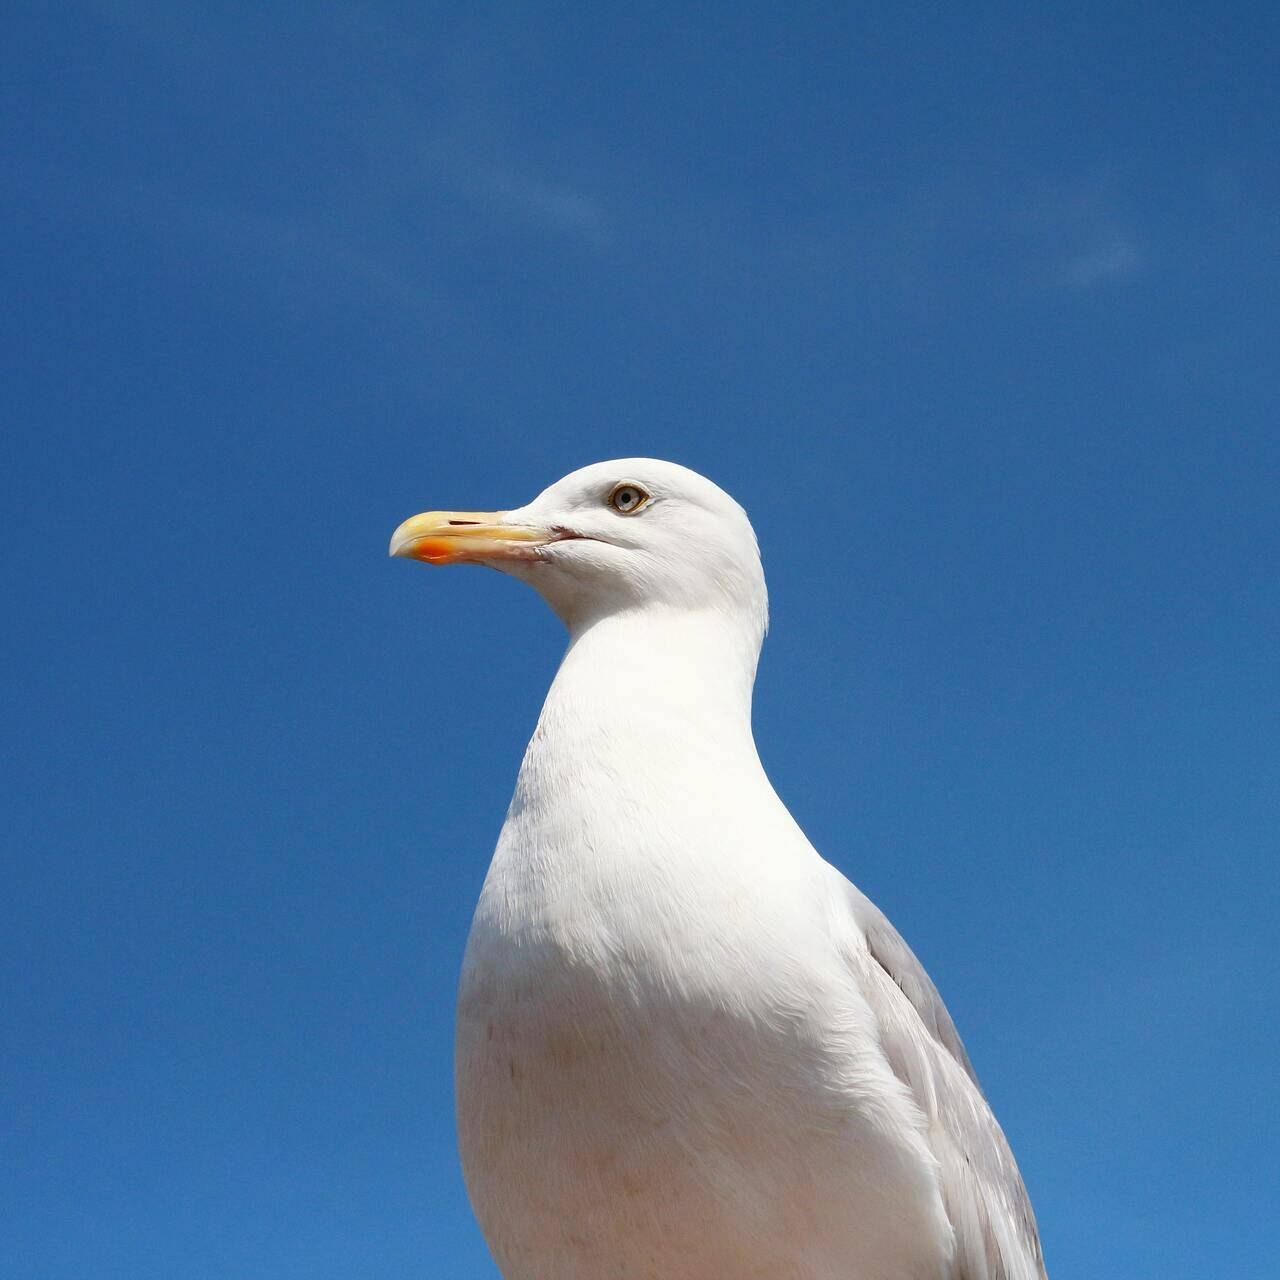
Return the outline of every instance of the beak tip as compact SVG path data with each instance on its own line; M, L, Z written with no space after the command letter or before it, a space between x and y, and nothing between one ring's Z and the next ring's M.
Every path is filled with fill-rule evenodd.
M440 512L422 513L403 522L392 534L388 553L391 558L401 557L436 565L470 562L487 563L526 557L551 538L547 530L507 523L506 512Z

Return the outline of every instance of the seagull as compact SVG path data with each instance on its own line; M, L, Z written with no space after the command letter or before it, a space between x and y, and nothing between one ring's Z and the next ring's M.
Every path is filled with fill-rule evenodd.
M707 478L672 462L635 458L585 466L515 511L421 513L401 524L390 553L431 564L486 564L533 585L568 628L569 643L529 743L468 938L459 989L456 1042L457 1123L464 1176L475 1213L504 1280L1045 1280L1035 1218L1018 1169L945 1006L920 962L880 910L815 850L770 785L753 740L750 700L769 611L756 537L744 509Z

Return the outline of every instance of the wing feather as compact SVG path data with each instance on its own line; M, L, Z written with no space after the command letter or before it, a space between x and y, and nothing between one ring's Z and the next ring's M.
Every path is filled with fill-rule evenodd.
M937 1160L943 1200L956 1237L954 1280L1045 1280L1044 1263L1033 1210L1009 1145L987 1102L957 1030L934 984L903 938L874 904L841 876L865 950L854 956L862 991L876 1017L883 1051L894 1073L909 1088L923 1116L927 1138Z

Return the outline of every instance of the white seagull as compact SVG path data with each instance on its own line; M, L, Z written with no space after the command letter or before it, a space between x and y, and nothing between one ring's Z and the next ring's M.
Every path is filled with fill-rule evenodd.
M1015 1162L941 998L914 954L879 909L816 852L772 788L757 754L749 718L754 677L767 622L766 588L753 530L742 507L708 479L671 462L627 458L572 472L517 511L423 513L396 529L390 553L434 564L472 562L496 567L534 585L568 627L570 642L528 747L472 924L460 983L456 1054L459 1143L471 1202L505 1280L1036 1280L1045 1274L1033 1213Z

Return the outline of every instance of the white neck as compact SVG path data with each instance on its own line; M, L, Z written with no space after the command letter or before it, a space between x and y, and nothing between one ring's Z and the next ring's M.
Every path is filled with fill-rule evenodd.
M648 820L665 797L698 779L729 787L761 773L749 719L759 641L739 620L719 613L648 609L601 618L571 635L570 645L550 690L521 768L513 809L561 810L566 803L589 810L614 808Z
M696 898L674 889L703 876L711 889L760 872L741 850L755 847L745 837L773 825L785 842L795 826L768 783L756 750L750 722L751 693L758 650L757 632L722 614L648 609L599 619L574 633L527 750L487 884L482 910L505 922L577 919L579 928L600 927L633 909L693 910ZM627 896L638 875L652 888L651 895Z
M631 731L649 737L647 748L663 746L649 735L668 735L685 741L708 734L716 740L750 738L751 702L759 644L735 618L715 611L649 609L604 617L571 634L570 644L549 693L544 714L572 706L572 717L583 725L607 730L610 737Z

